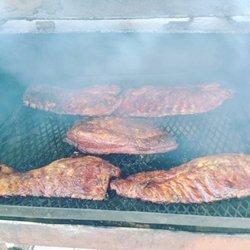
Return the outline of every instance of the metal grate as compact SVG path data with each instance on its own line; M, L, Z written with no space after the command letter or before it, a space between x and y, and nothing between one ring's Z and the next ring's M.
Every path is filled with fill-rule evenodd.
M247 126L249 123L248 115L245 113L238 100L234 99L227 102L217 109L211 112L199 115L191 116L181 116L162 118L153 120L156 124L174 135L180 147L176 151L166 154L144 155L133 156L129 155L112 155L102 157L122 169L122 176L126 176L141 171L160 169L168 169L200 156L225 152L239 152L250 153L250 132ZM10 118L0 125L0 161L10 165L19 171L25 171L45 165L59 158L71 156L75 152L74 148L64 142L65 133L79 117L61 115L30 109L21 106ZM250 198L234 199L216 202L209 204L193 204L189 205L179 204L163 204L159 205L120 197L110 190L106 201L92 201L64 198L22 197L0 198L0 204L5 205L32 206L69 208L82 208L112 210L136 211L170 213L179 214L215 216L238 217L250 218Z

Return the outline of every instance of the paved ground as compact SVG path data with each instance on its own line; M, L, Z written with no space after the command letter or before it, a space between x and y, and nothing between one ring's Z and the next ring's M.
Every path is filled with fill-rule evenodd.
M1 228L5 228L1 231L0 238L0 242L14 242L14 244L44 246L52 246L73 248L116 250L122 249L129 250L202 250L250 250L250 234L240 235L207 234L199 233L177 232L162 230L127 228L110 228L86 226L68 225L47 224L27 222L3 221L0 221ZM36 247L35 250L51 250L48 248L40 248ZM31 250L27 248L24 250Z

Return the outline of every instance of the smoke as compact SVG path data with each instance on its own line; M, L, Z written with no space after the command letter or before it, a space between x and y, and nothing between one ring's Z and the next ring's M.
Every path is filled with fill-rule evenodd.
M21 90L32 84L41 84L58 85L69 88L95 84L102 84L111 83L120 84L125 88L137 85L150 84L154 85L183 84L192 84L215 81L225 83L227 88L231 88L237 92L234 99L240 100L239 104L247 107L249 96L249 69L250 37L246 35L218 34L198 34L112 33L86 33L84 34L34 34L12 35L0 35L0 82L1 88L0 103L1 112L0 123L12 112L17 104L21 105ZM198 134L194 122L196 115L190 120L184 117L180 120L171 117L164 119L164 128L171 127L173 135L177 137L179 131L180 151L172 155L175 160L185 156L191 157L206 154L222 152L249 152L248 124L241 110L233 110L233 106L224 104L221 112L219 108L218 115L200 114L196 124L197 128L202 128ZM40 114L38 111L32 113L34 116L32 121L36 121ZM24 128L25 135L31 133L30 128ZM166 163L166 158L162 158L162 165ZM12 146L9 142L9 150L12 151ZM20 136L20 143L24 142ZM237 112L240 116L234 117ZM187 139L186 144L181 142ZM16 134L12 133L13 139ZM241 136L246 134L245 139Z
M36 34L0 35L0 71L4 76L0 75L1 84L8 83L6 75L15 79L16 84L25 87L32 84L41 84L58 85L69 88L95 84L119 84L126 88L130 86L148 84L156 85L179 84L193 84L214 81L224 83L229 87L237 90L239 86L247 91L241 91L245 96L249 89L248 79L250 48L250 39L249 35L215 34L171 34L149 33L87 33L75 34Z
M15 76L23 85L38 84L53 84L67 86L89 84L97 84L108 83L112 81L128 84L160 84L183 83L191 83L215 80L219 77L220 69L224 70L225 64L224 60L230 52L230 45L225 48L222 42L224 38L220 36L207 35L163 34L142 34L88 33L86 34L46 34L33 35L29 34L23 35L1 35L0 40L0 66L1 70Z
M242 34L171 34L149 33L87 33L73 34L34 34L0 35L0 84L9 83L8 77L14 78L17 85L24 88L32 84L58 85L67 88L81 87L96 84L119 84L126 88L136 85L144 85L193 84L207 82L220 82L244 95L246 100L249 89L249 76L250 36Z

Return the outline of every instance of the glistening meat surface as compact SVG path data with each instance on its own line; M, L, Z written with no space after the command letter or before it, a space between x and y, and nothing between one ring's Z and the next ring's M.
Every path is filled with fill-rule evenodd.
M68 131L66 141L76 147L81 151L96 154L109 154L113 153L128 154L147 154L168 152L177 148L177 144L175 141L167 132L148 124L146 124L135 119L122 118L116 117L106 117L79 122Z
M207 112L216 108L222 104L226 100L232 96L232 90L222 89L219 84L213 83L211 84L206 84L195 86L176 87L171 86L167 87L146 86L128 89L123 95L122 102L117 112L123 116L142 117L157 117L177 115L182 115L195 114Z
M66 114L88 116L100 116L112 114L115 109L116 110L119 105L121 101L119 96L120 92L120 88L115 85L101 85L89 87L78 89L67 89L53 86L43 85L35 85L29 87L24 94L23 101L25 105L35 109L39 109L49 111L60 114Z
M159 171L143 172L130 176L127 179L115 180L111 183L111 189L115 190L120 195L125 197L134 198L157 203L194 203L211 202L224 199L245 197L250 195L250 155L232 154L226 154L222 155L217 155L198 158L168 171L160 170Z
M34 196L57 197L67 197L83 199L102 200L104 199L109 185L110 180L113 176L115 177L119 176L120 172L119 168L116 167L105 161L100 158L89 156L84 157L74 158L65 158L55 161L44 167L26 172L27 173L20 173L16 172L11 168L4 165L0 165L0 196Z

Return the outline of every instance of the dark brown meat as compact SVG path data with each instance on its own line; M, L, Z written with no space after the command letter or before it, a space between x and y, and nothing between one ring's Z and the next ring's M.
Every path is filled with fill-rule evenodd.
M77 123L73 128L68 131L66 140L82 151L97 154L108 154L112 153L131 154L148 154L166 152L176 149L177 145L174 139L166 132L152 126L141 123L134 119L125 119L117 117L108 117L101 119L93 119L88 121Z
M130 89L123 94L123 100L118 110L118 113L125 116L144 117L156 117L178 115L196 114L210 111L221 105L224 101L232 96L232 91L221 89L218 84L204 84L204 85L181 87L166 87L146 86L138 88Z
M112 114L115 109L116 110L119 105L121 101L120 96L119 98L120 88L115 85L110 85L96 86L85 88L72 90L65 89L58 87L52 86L42 85L40 86L30 86L26 91L23 98L23 101L25 105L35 109L40 109L53 112L60 114L67 114L87 116L100 116Z
M4 166L0 169L0 196L34 196L57 197L67 197L84 199L103 200L105 196L111 177L115 176L115 177L119 176L120 170L116 167L101 159L96 157L86 156L87 157L72 158L68 158L57 160L46 166L41 168L29 171L25 173L18 173L13 171L10 167Z
M136 198L157 203L193 203L212 202L218 200L240 197L250 196L250 155L230 154L225 154L198 158L180 166L167 171L162 170L149 172L143 172L130 176L127 179L111 181L111 189L115 190L121 196L132 198Z

